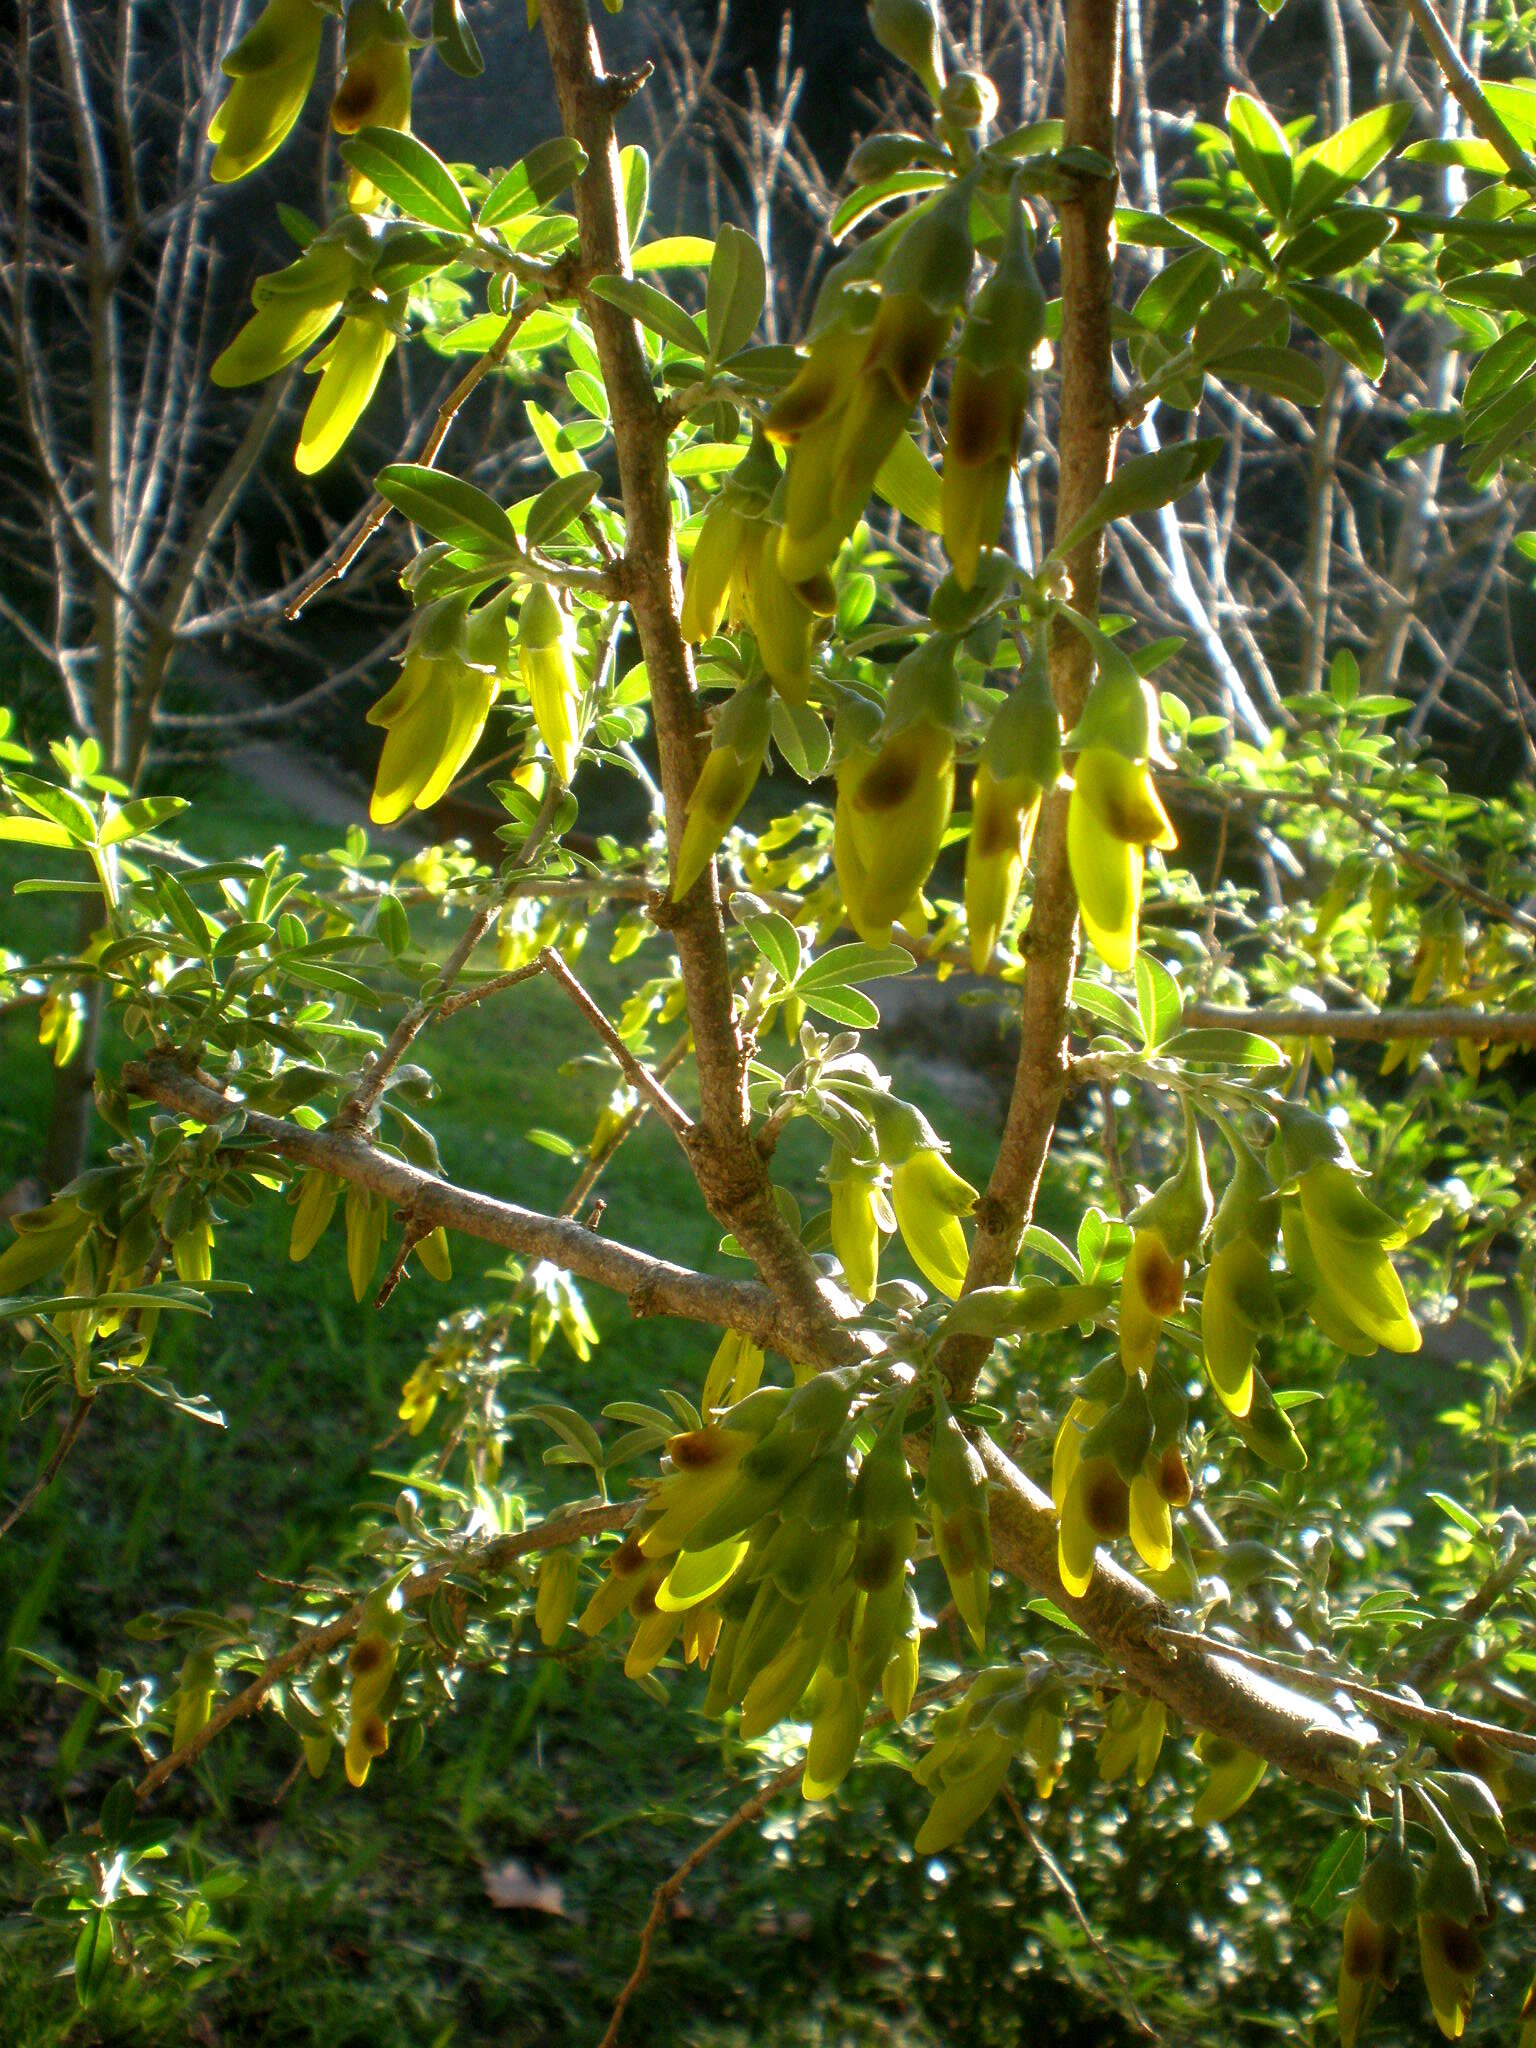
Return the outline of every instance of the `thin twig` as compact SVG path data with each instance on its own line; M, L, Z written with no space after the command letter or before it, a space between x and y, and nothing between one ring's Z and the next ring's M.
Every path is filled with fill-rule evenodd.
M483 982L451 994L437 1007L437 1020L443 1021L464 1010L544 972L544 962L541 958L516 968L493 976Z
M363 1623L365 1602L359 1601L330 1623L307 1631L287 1650L268 1660L250 1683L214 1710L205 1726L185 1745L155 1762L135 1786L135 1797L142 1803L179 1770L191 1763L233 1722L256 1713L275 1685L351 1638ZM522 1557L625 1526L638 1502L598 1506L543 1521L531 1530L500 1538L412 1573L401 1585L397 1598L404 1607L418 1604L454 1575L495 1576Z
M95 1398L94 1393L77 1397L57 1446L43 1470L0 1524L0 1539L4 1538L51 1485L68 1457L86 1422Z
M1098 1993L1102 2000L1130 2021L1135 2030L1150 2042L1163 2043L1164 2038L1143 2015L1118 1960L1094 1928L1068 1875L1023 1810L1011 1787L1004 1785L1004 1796L1015 1823L1068 1905L1090 1947L1106 1966L1120 1991L1123 2005L1119 2005L1104 1992Z
M652 1950L669 1906L691 1876L731 1836L756 1819L803 1774L804 1764L798 1761L775 1774L690 1853L655 1890L647 1919L642 1929L635 1964L614 2005L599 2048L616 2048L624 2012L649 1975Z
M648 1097L668 1127L681 1139L686 1139L694 1129L694 1122L656 1076L633 1054L611 1022L555 950L547 947L540 955L540 965L563 988L577 1008L612 1054L631 1084Z
M547 292L534 292L511 312L491 347L473 364L440 405L431 429L416 460L422 466L432 468L459 411L488 374L503 363L519 330L533 313L550 302ZM296 620L313 598L332 583L341 580L374 533L383 525L393 508L388 500L376 495L361 515L355 531L318 564L315 571L285 608L285 617Z
M1429 0L1404 0L1406 10L1423 36L1452 93L1475 130L1488 142L1520 183L1526 186L1536 185L1536 164L1521 147L1486 97Z
M333 1119L333 1127L341 1131L360 1130L368 1125L390 1077L420 1032L438 1015L457 978L507 902L516 881L530 870L552 826L564 790L557 776L549 776L541 805L512 870L470 919L463 934L448 955L430 998L423 998L405 1011L383 1048L369 1064Z

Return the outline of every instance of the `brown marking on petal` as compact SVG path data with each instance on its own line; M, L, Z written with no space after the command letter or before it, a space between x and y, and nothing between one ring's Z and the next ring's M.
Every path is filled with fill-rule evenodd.
M860 1545L853 1571L855 1582L866 1591L882 1587L888 1582L899 1563L903 1561L893 1531L881 1530Z
M674 1467L680 1470L708 1470L727 1461L730 1449L721 1431L709 1427L681 1434L670 1439L667 1448Z
M1384 1955L1383 1929L1366 1916L1357 1917L1352 1914L1346 1926L1342 1948L1341 1962L1344 1973L1358 1980L1369 1980L1380 1974Z
M963 364L956 372L947 419L946 459L953 459L967 467L980 467L1003 448L1006 428L1006 388L1000 372L989 375L967 370Z
M374 1756L382 1755L388 1748L388 1728L382 1717L375 1713L366 1716L358 1732L363 1746Z
M985 858L1006 854L1013 855L1021 853L1023 822L1027 806L1017 806L991 798L976 806L972 830L973 843L978 856Z
M1444 1959L1451 1970L1462 1976L1472 1977L1480 1970L1483 1959L1481 1944L1473 1929L1441 1917L1437 1922L1435 1930L1436 1939Z
M1183 1300L1186 1266L1184 1261L1174 1259L1158 1236L1148 1233L1137 1244L1135 1256L1136 1276L1140 1293L1152 1314L1165 1319L1179 1308Z
M918 778L918 763L908 752L895 748L886 748L860 782L853 800L860 810L877 811L897 808L912 793Z
M350 1669L357 1675L365 1675L378 1669L383 1663L387 1654L387 1645L383 1637L373 1634L359 1637L353 1646L349 1659Z
M1170 1444L1162 1452L1157 1469L1156 1488L1163 1500L1171 1506L1180 1507L1187 1505L1192 1497L1192 1485L1186 1464L1178 1445Z
M1129 1487L1109 1459L1095 1459L1087 1462L1082 1469L1082 1501L1085 1521L1098 1538L1105 1539L1124 1535L1129 1525L1130 1501Z

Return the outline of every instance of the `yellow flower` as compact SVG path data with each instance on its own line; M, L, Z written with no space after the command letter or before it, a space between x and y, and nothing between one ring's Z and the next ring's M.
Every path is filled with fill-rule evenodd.
M337 334L306 367L309 374L319 374L320 382L307 409L295 455L295 468L307 475L325 468L340 450L371 399L398 337L381 315L369 313L344 320Z
M911 1257L930 1284L952 1299L959 1296L970 1256L961 1219L973 1211L979 1192L950 1167L940 1151L920 1147L892 1170L891 1201L899 1231Z
M913 909L937 857L953 806L953 738L947 730L921 719L888 738L876 753L857 747L839 764L834 819L834 862L851 923L868 944L887 944L892 924L905 918Z
M1026 867L1043 794L1038 783L1026 775L997 777L984 759L978 766L972 787L972 823L966 851L965 902L973 971L984 974L1015 906Z
M1483 1952L1476 1931L1442 1912L1430 1910L1418 1914L1418 1932L1422 1973L1436 2020L1443 2035L1452 2040L1462 2037L1473 2000L1476 1978L1483 1965Z
M862 1303L873 1299L877 1287L882 1234L897 1227L885 1189L886 1173L878 1163L864 1164L853 1161L844 1148L836 1146L827 1173L830 1195L829 1225L832 1248L842 1268L844 1281L850 1293Z
M518 615L517 646L520 675L533 709L535 721L561 782L569 784L575 773L581 747L581 685L575 662L575 630L567 610L545 583L534 583L525 596Z
M1349 1352L1364 1356L1380 1346L1405 1355L1419 1350L1422 1340L1400 1281L1386 1253L1406 1241L1404 1231L1363 1193L1357 1176L1327 1160L1305 1170L1298 1180L1295 1199L1282 1205L1282 1228L1288 1263L1295 1276L1309 1287L1308 1313L1323 1333Z
M1360 2028L1384 1987L1389 1987L1394 1980L1398 1939L1396 1929L1376 1922L1363 1898L1356 1896L1347 1913L1341 1940L1338 1997L1338 2017L1341 2048L1354 2048Z
M412 808L427 810L442 797L476 746L500 686L500 678L453 655L436 656L415 652L408 655L396 684L367 713L368 723L385 727L386 735L370 804L370 816L376 824L392 824Z
M266 161L285 140L302 111L315 76L324 20L323 12L310 0L269 0L256 20L222 62L221 69L234 83L210 121L209 138L216 146L209 173L215 182L235 182Z
M1136 1230L1121 1280L1119 1311L1121 1358L1127 1372L1145 1371L1152 1363L1164 1321L1181 1307L1187 1268L1184 1259L1174 1257L1157 1227L1144 1226Z
M676 902L694 886L739 813L758 778L762 763L760 755L745 763L731 745L713 747L707 755L686 808L684 829L672 880L670 895Z
M1145 847L1172 849L1178 842L1145 763L1132 760L1111 747L1091 746L1082 751L1075 766L1068 815L1068 858L1087 936L1107 965L1122 972L1130 969L1135 955Z
M1224 1406L1235 1416L1247 1417L1253 1402L1255 1353L1260 1332L1277 1330L1282 1320L1268 1256L1250 1237L1237 1237L1214 1253L1207 1272L1200 1313L1202 1347L1210 1380Z
M347 15L344 73L331 107L331 126L337 134L348 137L372 126L408 132L411 124L411 56L406 25L400 10L383 0L353 0ZM360 170L349 172L348 200L354 212L369 211L383 197L378 187Z

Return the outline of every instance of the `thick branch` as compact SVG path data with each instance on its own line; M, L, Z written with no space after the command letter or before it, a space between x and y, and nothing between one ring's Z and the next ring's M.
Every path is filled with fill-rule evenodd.
M1088 1590L1080 1599L1065 1592L1057 1567L1057 1517L1048 1499L988 1438L977 1439L991 1482L991 1521L996 1565L1061 1607L1135 1690L1157 1699L1192 1726L1231 1739L1294 1778L1348 1797L1358 1789L1358 1765L1372 1737L1366 1724L1348 1724L1331 1709L1252 1675L1215 1645L1199 1648L1169 1641L1167 1631L1175 1627L1173 1615L1149 1589L1100 1552Z
M713 1278L602 1237L568 1219L553 1217L435 1178L381 1152L361 1136L330 1130L311 1130L248 1108L170 1060L155 1059L126 1065L121 1076L124 1088L208 1126L235 1113L243 1118L241 1132L292 1163L321 1170L380 1195L405 1212L414 1226L441 1227L528 1256L548 1259L573 1274L624 1295L635 1315L667 1315L742 1331L759 1344L805 1363L828 1364L826 1351L801 1351L766 1289L757 1284Z
M1066 797L1058 792L1047 800L1036 838L1031 919L1023 942L1027 963L1021 998L1022 1038L1012 1097L989 1186L980 1201L966 1289L1010 1281L1067 1086L1066 1025L1077 947L1077 906L1066 853ZM1111 359L1113 182L1082 176L1060 214L1062 317L1056 534L1065 535L1099 495L1111 471L1117 426ZM1070 0L1066 15L1065 143L1114 158L1119 91L1119 0ZM1052 690L1067 729L1077 722L1091 676L1092 658L1085 639L1069 626L1059 625L1050 652ZM1103 537L1097 533L1071 551L1066 560L1070 604L1085 617L1097 614ZM966 1338L946 1344L941 1363L957 1394L971 1391L987 1355L984 1341Z
M778 1206L766 1166L752 1143L745 1091L745 1052L737 1031L721 907L711 868L667 920L679 958L696 1057L701 1129L690 1158L711 1214L731 1229L781 1304L801 1355L854 1347L836 1328L841 1295L824 1280ZM681 574L672 530L667 428L634 321L609 302L582 292L609 399L626 529L624 582L649 680L669 839L674 858L701 759L701 714L688 650L680 630ZM629 252L613 113L634 85L606 78L583 0L545 0L541 16L565 132L581 143L589 164L574 188L583 276L627 273Z

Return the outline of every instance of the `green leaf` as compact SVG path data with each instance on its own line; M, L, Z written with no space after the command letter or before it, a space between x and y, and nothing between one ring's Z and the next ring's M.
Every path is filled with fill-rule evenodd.
M418 527L467 554L502 557L518 551L517 537L508 514L484 491L462 479L416 463L398 463L387 466L376 478L377 492Z
M903 432L876 474L874 486L875 493L905 517L928 532L937 533L942 530L941 488L939 475L910 433Z
M829 225L830 238L835 245L871 213L895 198L935 191L947 183L946 175L940 170L919 168L900 171L874 182L857 187L837 208Z
M770 724L774 743L792 771L806 781L813 781L824 771L830 758L832 745L831 733L819 713L810 704L792 704L775 692L771 701Z
M1259 1068L1285 1065L1286 1057L1281 1047L1271 1040L1254 1033L1238 1029L1210 1027L1177 1032L1157 1048L1164 1057L1198 1065L1217 1065Z
M1321 404L1327 390L1323 369L1311 358L1289 348L1258 346L1232 352L1209 365L1211 373L1226 384L1243 385L1309 408Z
M555 417L532 400L526 400L524 412L550 466L559 477L575 476L585 468L580 456L570 444L570 433ZM594 429L600 439L602 429Z
M78 844L89 846L97 842L97 821L91 809L71 791L28 775L13 772L7 779L7 787L28 809L62 827L69 839Z
M1293 178L1290 146L1284 132L1262 101L1242 92L1232 92L1227 104L1227 123L1238 167L1262 204L1277 221L1284 221L1290 202Z
M1334 135L1307 150L1296 160L1291 225L1299 225L1313 217L1369 175L1395 148L1412 117L1409 102L1392 102L1366 112Z
M909 973L915 965L913 956L902 947L894 945L878 947L861 943L848 943L831 948L802 971L797 982L797 992L809 999L809 992L824 985L854 983Z
M476 38L465 16L459 0L432 0L432 35L439 54L448 68L460 76L470 78L479 76L484 70L483 58Z
M872 1029L878 1026L881 1017L875 1003L858 989L836 984L797 990L808 1008L834 1021L854 1029Z
M619 167L625 206L628 244L632 247L638 239L647 214L650 184L650 159L644 148L638 145L629 145L621 150Z
M1221 436L1213 436L1175 444L1125 461L1083 516L1055 543L1050 558L1060 560L1085 540L1116 519L1143 514L1173 502L1209 470L1225 444Z
M90 2010L100 1998L112 1966L113 1952L112 1922L104 1909L94 1909L86 1914L76 1945L74 1957L74 1976L77 2001L82 2009Z
M1285 294L1299 316L1312 331L1374 383L1381 378L1386 364L1384 336L1372 313L1336 288L1300 282L1288 285Z
M1366 1851L1366 1833L1359 1826L1350 1826L1336 1834L1314 1861L1295 1901L1297 1910L1321 1920L1328 1918L1336 1901L1357 1885L1364 1870Z
M798 932L789 919L776 912L766 912L744 921L744 928L756 949L768 962L783 983L790 986L801 972L802 948Z
M537 210L556 196L586 169L586 151L572 138L561 135L537 145L498 179L489 191L479 210L479 225L490 229L505 221Z
M656 239L631 250L630 269L637 274L658 270L705 267L711 263L716 245L707 238L691 235L676 235Z
M728 222L719 229L706 287L706 328L711 362L718 362L748 344L762 311L766 300L766 266L758 240Z
M121 844L153 831L158 825L190 808L189 799L170 796L151 796L131 800L108 818L101 834L101 845L108 846Z
M559 478L540 493L529 508L525 528L525 541L529 547L541 547L558 537L587 509L601 489L601 479L596 473L583 469L569 476Z
M468 199L450 170L425 143L408 131L370 126L343 143L339 152L348 164L365 175L408 215L433 227L468 233L473 223Z
M593 294L618 308L662 338L691 355L703 356L705 343L694 320L680 305L656 288L637 279L604 274L594 279L590 288Z
M73 835L62 826L39 817L0 817L0 841L60 848L68 847L76 843Z
M1474 1538L1484 1536L1483 1526L1476 1516L1443 1492L1428 1490L1425 1497L1435 1504L1447 1518L1468 1535Z
M1182 998L1177 982L1164 966L1144 949L1139 949L1135 961L1137 1004L1145 1048L1149 1051L1156 1049L1177 1029L1182 1017Z

